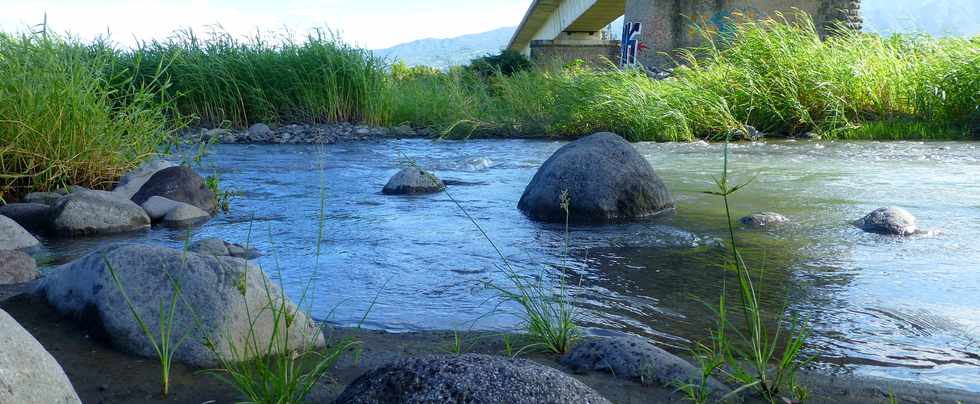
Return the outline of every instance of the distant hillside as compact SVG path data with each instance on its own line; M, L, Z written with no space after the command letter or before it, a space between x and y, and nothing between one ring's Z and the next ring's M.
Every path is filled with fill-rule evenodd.
M517 27L506 27L486 32L443 39L433 38L418 40L394 46L390 48L374 50L375 55L393 60L402 60L409 65L426 65L441 68L469 63L472 59L492 53L496 53L506 46Z

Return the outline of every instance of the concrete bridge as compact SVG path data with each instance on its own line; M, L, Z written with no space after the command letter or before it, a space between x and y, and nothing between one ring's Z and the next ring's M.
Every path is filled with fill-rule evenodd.
M741 19L760 19L780 13L791 16L798 10L810 14L822 35L835 24L842 23L854 29L860 29L861 19L859 14L860 0L533 0L520 25L508 45L508 49L519 51L537 61L553 59L565 60L580 59L596 63L603 57L621 64L642 64L649 67L663 67L670 63L667 54L676 49L698 45L700 37L696 27L703 26L723 31ZM603 35L603 28L619 17L625 15L623 33L620 42Z

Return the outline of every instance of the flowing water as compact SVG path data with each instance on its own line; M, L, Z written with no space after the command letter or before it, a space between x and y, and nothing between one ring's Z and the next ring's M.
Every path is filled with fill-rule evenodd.
M534 171L562 142L509 140L465 141L398 140L318 146L223 145L214 147L200 170L220 175L223 186L244 192L234 202L232 211L193 231L194 239L213 236L241 243L250 242L266 255L258 261L297 300L306 293L315 316L340 324L358 324L395 331L426 329L507 329L517 325L510 305L499 306L487 284L508 285L499 256L446 193L423 196L384 196L379 189L408 159L455 183L448 191L479 223L517 272L566 284L587 326L647 335L670 347L682 348L704 338L715 320L706 304L715 303L727 284L730 303L735 301L732 278L723 272L725 219L720 198L706 194L721 169L722 145L701 143L635 144L675 194L677 215L622 224L571 226L568 235L569 252L564 255L565 227L529 221L515 207ZM980 144L961 142L773 142L732 145L732 172L737 179L756 179L733 199L736 216L762 210L779 212L791 218L792 224L765 230L739 229L738 236L758 277L764 309L776 316L805 318L815 331L807 350L825 370L919 381L980 391ZM900 205L915 214L926 233L905 238L866 234L848 224L876 207ZM46 241L52 263L64 262L114 239ZM156 228L135 239L180 247L187 233ZM326 219L318 259L316 255L321 201Z

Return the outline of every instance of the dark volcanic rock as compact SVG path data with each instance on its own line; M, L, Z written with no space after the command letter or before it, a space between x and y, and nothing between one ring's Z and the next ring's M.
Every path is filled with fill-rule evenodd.
M50 224L50 217L51 207L45 204L37 203L14 203L0 206L0 214L13 220L30 232L37 233L42 233L47 230Z
M163 169L153 174L132 198L136 204L141 205L153 196L160 196L174 201L187 203L195 206L204 211L213 214L217 211L217 203L215 194L207 187L203 178L187 166L178 166Z
M393 176L384 187L382 192L389 195L422 194L439 192L444 191L446 187L444 182L434 175L417 167L412 166L404 168Z
M651 216L674 209L674 202L668 189L648 162L626 141L614 133L597 133L572 142L559 149L543 164L525 190L517 207L532 219L550 222L563 222L565 218L560 196L567 190L569 201L569 219L574 222L595 222Z
M559 371L525 360L478 354L459 355L439 355L405 358L365 373L345 389L335 403L470 403L474 404L487 403L531 404L544 403L610 403L587 385Z
M855 226L867 232L892 235L912 235L918 231L916 219L912 214L902 208L894 207L882 207L871 212L861 219L854 222Z

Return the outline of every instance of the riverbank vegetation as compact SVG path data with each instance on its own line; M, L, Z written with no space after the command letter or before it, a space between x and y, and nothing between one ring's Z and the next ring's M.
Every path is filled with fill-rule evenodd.
M739 25L723 36L707 34L706 46L681 52L671 78L653 81L641 70L573 64L524 68L510 57L484 58L472 68L454 68L447 71L389 63L339 40L327 31L315 31L300 41L284 36L240 39L219 31L201 36L186 29L165 40L142 42L130 50L114 46L109 41L81 42L41 32L0 36L0 197L9 199L33 190L49 190L68 185L109 188L118 175L170 142L174 133L184 125L245 127L256 122L276 123L349 121L381 126L411 125L445 137L491 136L496 137L537 136L571 138L602 130L613 131L635 141L679 141L722 138L749 125L775 138L813 133L830 139L939 139L976 138L980 124L980 38L937 38L913 35L883 37L873 34L848 32L821 41L813 25L777 19ZM507 70L492 74L493 61L508 60Z

